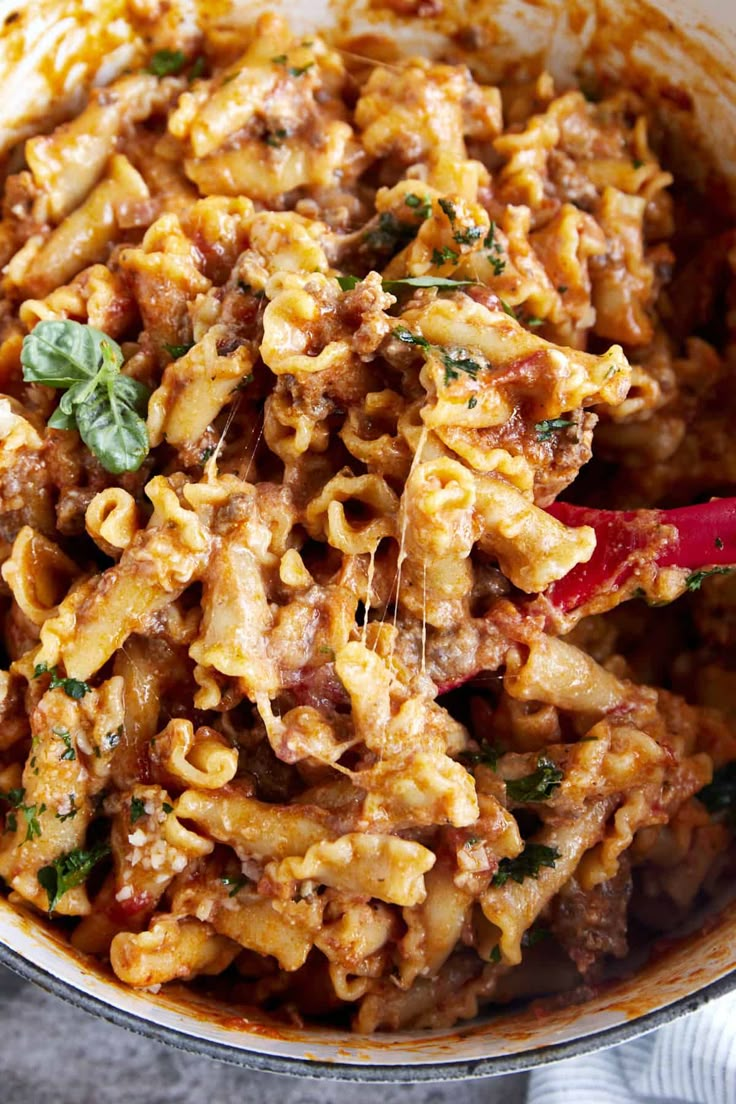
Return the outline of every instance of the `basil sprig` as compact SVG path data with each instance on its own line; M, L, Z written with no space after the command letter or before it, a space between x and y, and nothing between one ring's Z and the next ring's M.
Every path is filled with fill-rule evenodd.
M449 289L473 285L477 281L469 280L458 280L444 277L428 275L426 276L406 277L382 280L383 289L389 291L395 287L402 288L407 287ZM353 275L342 275L335 278L343 291L353 290L363 279Z
M69 320L42 321L24 338L21 359L24 381L38 383L64 391L57 409L48 421L49 428L69 430L75 429L106 470L114 474L138 470L148 453L150 446L144 416L150 392L144 384L120 373L123 355L118 344L96 328Z

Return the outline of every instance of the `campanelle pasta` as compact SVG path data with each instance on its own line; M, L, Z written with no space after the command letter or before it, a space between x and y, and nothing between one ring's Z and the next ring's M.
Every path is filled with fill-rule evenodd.
M166 25L174 39L137 69L92 92L73 118L29 137L8 158L0 232L0 551L5 669L0 672L0 885L12 903L65 919L72 944L139 989L188 979L259 1015L349 1019L357 1031L445 1027L518 996L582 993L648 937L684 920L732 862L736 750L733 666L736 532L716 501L734 483L732 432L736 259L733 231L678 197L649 140L646 105L633 91L557 89L548 74L494 88L457 60L404 57L388 43L377 61L332 39L294 36L282 18L264 15L253 28L210 39ZM699 238L701 279L681 264Z

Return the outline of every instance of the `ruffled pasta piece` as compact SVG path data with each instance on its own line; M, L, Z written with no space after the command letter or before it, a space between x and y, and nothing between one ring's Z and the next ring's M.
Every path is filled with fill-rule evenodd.
M115 338L125 334L135 322L137 316L135 303L127 285L119 273L113 272L104 265L96 264L84 270L69 284L56 288L42 299L25 299L19 309L19 317L22 324L30 331L38 322L66 318L87 323Z
M116 557L129 546L142 526L137 505L132 495L119 487L110 487L96 494L89 504L85 513L85 527L89 535L103 552Z
M293 39L285 22L278 15L265 15L258 22L255 33L245 53L223 74L199 83L193 91L184 94L169 119L169 132L183 144L186 172L203 194L246 195L269 204L285 192L307 185L327 186L358 173L367 159L355 139L341 95L345 81L345 70L340 56L315 36L308 41ZM308 139L315 129L320 133L319 145Z
M40 626L50 617L55 616L59 603L71 585L80 575L79 567L53 542L28 526L24 526L16 537L11 554L2 566L2 577L9 588L16 603L32 624Z
M237 750L229 746L223 736L208 726L201 726L195 732L191 721L180 718L171 720L162 731L155 736L151 743L151 760L154 771L159 770L177 785L182 787L208 790L218 790L232 780L237 772L238 762Z
M230 845L240 857L266 861L272 859L277 860L306 853L312 845L333 838L337 833L330 830L328 817L316 807L278 805L261 802L249 796L234 782L226 790L202 793L188 789L178 798L175 807L177 817L192 821L212 838Z
M409 906L420 903L426 896L423 876L435 864L435 855L421 844L391 836L350 833L332 841L322 841L311 846L302 858L290 857L267 867L264 877L266 884L273 887L280 896L289 897L295 883L307 880L326 885L344 892L371 896L388 903Z
M534 838L532 842L556 849L559 853L552 867L541 868L535 878L527 877L520 883L510 879L502 886L491 885L481 897L483 915L499 930L499 944L503 961L511 965L518 965L521 961L521 940L524 933L531 925L545 906L574 873L584 853L601 838L605 824L612 807L611 798L590 803L587 809L572 823L553 827L545 826Z
M607 402L615 405L625 399L632 372L619 346L614 346L601 357L555 346L530 333L503 311L489 309L466 296L455 299L437 299L424 306L404 311L401 324L430 343L421 377L429 398L422 412L423 423L432 428L447 425L461 426L471 431L504 424L520 404L528 405L531 416L541 421L586 405Z
M0 876L27 901L46 911L50 902L37 877L39 870L85 844L86 833L93 814L95 797L103 788L110 774L111 758L123 721L123 686L121 678L113 677L97 689L87 691L81 699L73 700L61 689L48 690L31 715L32 749L23 771L23 795L13 818L13 829L0 837ZM91 910L86 888L80 885L67 890L54 909L61 915L84 916Z
M466 156L464 135L486 141L496 138L502 127L500 94L496 88L477 86L465 67L434 64L422 58L412 58L400 66L389 69L379 65L374 68L356 105L355 118L365 148L374 158L391 156L405 164L433 160L439 152L463 160Z
M110 160L106 177L93 189L85 201L45 238L38 236L29 240L20 252L9 262L5 283L6 289L26 297L42 297L69 280L87 266L104 260L109 249L120 233L118 210L121 204L148 199L149 193L144 180L126 157L115 153Z
M535 505L502 479L487 477L477 482L477 511L483 526L479 541L480 548L496 556L503 572L516 586L529 593L539 592L567 574L576 564L588 562L596 547L595 532L588 526L568 527Z
M405 557L400 582L399 601L408 612L434 626L448 627L466 614L466 600L474 583L469 557L476 537L475 524L476 486L472 474L457 461L445 458L419 463L413 467L402 494L399 525Z
M96 672L149 615L173 601L193 579L199 578L206 565L209 545L207 532L194 512L182 506L175 492L164 476L158 476L148 484L145 490L157 509L148 528L138 533L117 564L98 576L87 586L71 593L61 604L56 615L45 622L41 632L42 646L39 661L53 665L63 660L68 675L84 680Z
M425 875L426 897L422 903L411 908L404 908L402 915L408 929L399 946L401 958L399 975L401 987L406 990L421 976L436 976L459 942L467 921L472 901L471 895L458 887L453 879L452 866L439 862Z
M562 709L567 709L593 716L602 716L630 702L631 687L598 664L586 653L565 641L542 635L532 643L525 659L512 650L508 657L504 687L510 695L523 701L548 702Z
M154 920L149 931L138 934L122 932L115 936L110 947L110 960L112 968L118 978L131 986L141 988L157 986L174 979L184 980L201 975L216 975L226 969L241 950L238 944L215 933L209 925L193 919L179 921L171 916L161 915Z

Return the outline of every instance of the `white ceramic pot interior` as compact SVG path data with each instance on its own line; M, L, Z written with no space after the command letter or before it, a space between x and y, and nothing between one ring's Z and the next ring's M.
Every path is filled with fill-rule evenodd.
M238 1055L269 1068L282 1068L286 1059L326 1064L336 1074L368 1075L379 1065L398 1079L467 1071L457 1064L490 1059L483 1072L533 1064L559 1054L561 1045L586 1050L593 1038L621 1040L651 1021L651 1014L668 1007L691 1007L706 988L717 992L736 965L736 907L727 907L707 932L695 931L653 958L635 977L616 983L585 1004L551 1012L541 1018L524 1009L461 1025L448 1032L362 1037L331 1029L272 1029L170 986L156 995L125 990L93 964L70 952L51 930L0 900L0 942L16 957L99 1003L98 1010L121 1013L123 1021L137 1018L138 1025L236 1060ZM400 22L368 0L340 7L328 0L229 4L190 0L185 6L190 15L212 25L251 20L259 11L282 8L299 32L340 25L343 31L392 34L412 49L433 53L447 44L447 30L480 20L490 28L488 49L472 60L485 79L500 76L511 64L537 68L543 59L556 77L565 81L586 62L631 82L660 103L668 126L679 139L673 146L680 168L702 182L712 166L731 181L731 195L736 198L736 6L729 0L656 0L649 9L638 0L498 0L494 3L446 0L439 26L417 19ZM135 61L141 50L126 20L124 0L44 0L26 5L0 0L0 23L20 6L27 17L10 23L0 41L0 71L13 93L0 101L0 148L6 148L41 120L53 118L93 80L104 81ZM98 65L89 68L90 44Z

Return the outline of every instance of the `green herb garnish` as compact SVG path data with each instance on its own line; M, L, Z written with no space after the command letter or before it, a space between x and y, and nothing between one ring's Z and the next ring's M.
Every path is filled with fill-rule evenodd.
M79 810L77 809L75 799L75 794L68 795L70 800L70 809L67 813L63 814L57 812L55 815L56 819L59 819L62 823L69 819L73 819Z
M291 77L297 78L303 75L314 66L315 62L310 62L305 65L300 67L289 67L287 71Z
M447 263L456 263L459 259L459 254L454 250L447 246L443 246L441 250L434 248L432 256L432 264L437 265L441 265Z
M63 742L65 748L64 752L60 755L60 760L65 760L72 761L77 759L75 748L72 743L72 737L68 730L54 726L51 731Z
M174 344L164 343L163 346L166 351L170 354L173 359L178 359L182 357L193 348L194 342L188 342L190 343Z
M400 325L392 330L392 335L404 343L424 348L431 348L431 344L427 339L420 335L413 334L407 327Z
M241 874L238 876L232 876L228 875L222 876L221 880L222 884L231 887L228 897L232 897L236 896L240 889L244 887L247 883L247 878Z
M560 853L556 848L536 843L527 843L521 854L513 859L506 858L501 860L499 867L492 880L492 886L504 886L509 879L520 884L528 877L538 879L541 867L554 868Z
M462 349L449 349L442 347L437 348L445 370L444 380L445 385L460 378L460 373L465 373L475 380L482 367L479 363L467 355L466 351Z
M477 397L473 396L468 400L467 407L469 409L474 409L477 405Z
M405 204L416 211L417 215L423 220L428 219L432 213L432 204L431 197L427 194L423 198L413 193L408 193L404 198Z
M135 796L131 798L130 805L130 823L134 824L146 814L145 803L142 799Z
M735 569L731 567L713 567L713 568L696 571L687 576L685 583L686 588L690 591L696 591L700 589L704 580L710 577L718 575L730 575Z
M495 964L497 964L501 962L502 955L501 954L500 946L498 944L494 946L489 955L489 961Z
M575 424L573 420L562 418L557 418L553 419L547 419L535 424L535 428L538 442L546 442L551 440L556 432L570 427Z
M521 803L534 803L548 800L554 791L560 784L564 776L564 772L557 768L555 764L544 756L540 756L537 761L537 766L535 771L528 775L518 779L506 781L506 792L510 800Z
M551 933L548 929L541 927L527 930L522 936L521 945L525 948L530 948L550 937Z
M191 82L202 77L205 72L207 64L206 59L203 55L199 55L196 59L189 72L188 77L189 81Z
M492 267L495 276L500 276L505 269L506 263L502 256L503 249L500 243L495 236L496 227L495 222L491 221L490 228L484 240L483 246L488 252L488 260Z
M86 851L80 847L55 859L51 864L39 869L37 876L38 882L46 891L48 899L48 910L51 914L66 892L84 882L98 862L109 854L111 848L107 842L101 842Z
M49 689L61 688L71 699L79 700L92 690L87 683L77 679L64 677L60 677L56 666L48 667L47 663L35 664L32 678L36 679L47 673L51 676Z
M376 250L397 252L406 245L415 237L418 227L416 223L409 223L399 220L391 212L384 212L379 215L377 226L366 232L364 236L364 242Z
M26 822L26 835L23 844L41 836L42 832L38 817L46 811L46 805L42 803L39 805L31 805L21 804L17 806L19 812L24 815Z
M696 796L711 814L727 813L729 819L736 823L736 761L732 761L715 771L712 781L698 792Z
M188 62L187 56L180 50L175 50L161 49L153 54L148 67L148 71L158 77L163 77L169 75L175 75L181 72Z
M161 807L164 813L168 815L174 811L174 806L167 802L163 802Z
M114 474L138 470L151 447L144 417L150 391L143 384L119 372L124 358L119 345L98 329L69 320L49 320L41 322L24 338L21 355L24 381L38 383L64 391L57 409L48 421L49 427L55 429L75 429L106 470Z
M447 217L451 225L453 225L456 217L456 210L454 204L449 200L445 198L440 198L438 201L440 207Z
M473 225L465 229L457 231L453 234L453 239L459 244L464 244L471 245L477 241L482 236L483 232L482 228L476 225Z
M283 128L279 128L265 136L264 140L267 145L273 148L279 148L282 144L283 139L288 138L288 131Z

